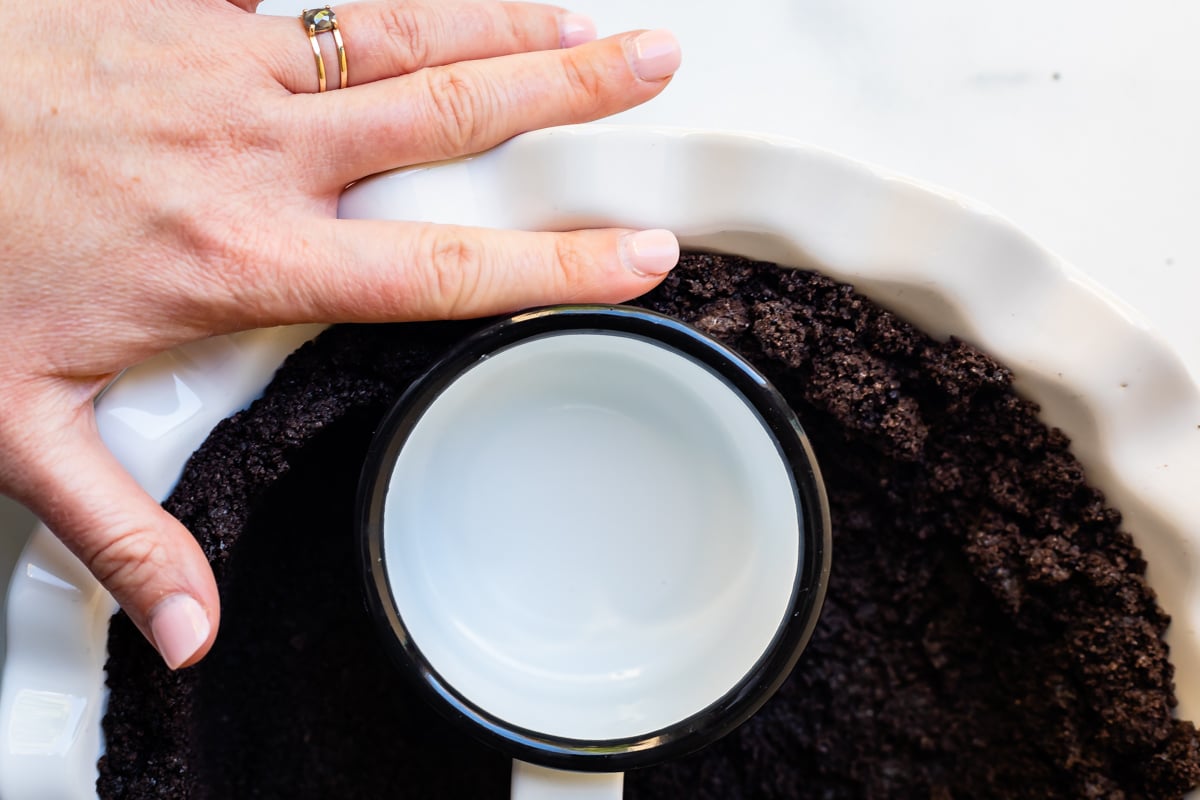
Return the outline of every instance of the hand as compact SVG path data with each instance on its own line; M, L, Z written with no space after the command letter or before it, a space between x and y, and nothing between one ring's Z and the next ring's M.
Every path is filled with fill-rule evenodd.
M42 0L9 8L6 95L0 110L0 220L0 490L29 506L86 564L173 668L196 662L210 649L220 620L218 594L209 566L194 539L120 468L98 438L92 409L95 396L120 370L177 344L217 334L276 324L469 317L564 300L621 301L649 290L676 262L679 245L668 231L596 230L557 234L488 231L413 223L335 220L337 197L347 182L381 170L481 151L527 129L599 118L650 99L662 90L679 64L678 45L666 32L629 33L596 42L588 20L551 7L520 3L384 0L335 7L345 46L350 87L339 90L337 59L328 33L319 36L332 90L319 94L314 54L299 19L254 15L255 0L166 0L162 2Z

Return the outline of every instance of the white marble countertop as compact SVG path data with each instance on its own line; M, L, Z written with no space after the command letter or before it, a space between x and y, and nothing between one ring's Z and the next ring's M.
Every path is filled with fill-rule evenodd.
M1125 301L1166 338L1200 380L1200 324L1192 307L1200 291L1200 53L1193 44L1200 25L1200 5L1186 0L1150 0L1137 4L1106 0L1010 1L1001 5L944 0L749 0L738 7L713 0L577 0L569 6L593 16L602 35L634 27L670 27L684 43L684 64L671 87L653 103L617 117L618 122L748 130L788 136L859 158L984 201ZM0 497L0 582L6 583L31 521L20 508ZM291 13L302 5L288 0L265 0L262 13Z
M682 3L627 0L576 0L571 7L593 15L602 34L633 26L668 26L684 44L684 63L672 86L653 103L620 116L620 121L753 130L791 136L982 200L1132 305L1167 337L1200 377L1200 325L1192 305L1200 294L1200 87L1200 56L1194 42L1200 27L1200 5L1182 0L1157 0L1136 4L1106 0L1010 1L999 5L949 0L750 0L734 12L732 3L703 0Z

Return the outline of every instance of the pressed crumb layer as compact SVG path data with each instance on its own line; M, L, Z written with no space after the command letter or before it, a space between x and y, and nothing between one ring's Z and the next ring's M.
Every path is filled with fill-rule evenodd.
M737 349L768 375L797 411L821 462L832 507L833 567L825 608L812 641L783 689L749 723L699 754L627 775L627 798L1130 798L1177 798L1200 782L1200 737L1192 723L1174 719L1173 672L1162 637L1168 622L1145 582L1142 556L1068 451L1066 437L1036 420L1036 407L1013 394L1008 370L965 343L935 341L851 290L818 275L727 257L689 253L665 283L638 303L682 319ZM353 536L355 486L372 429L403 389L477 322L337 327L291 356L258 403L221 424L190 462L167 507L192 529L214 565L223 595L222 629L214 650L198 667L170 674L122 614L110 630L109 700L98 788L101 800L156 798L504 798L508 792L508 762L431 713L398 676L377 643L363 607Z

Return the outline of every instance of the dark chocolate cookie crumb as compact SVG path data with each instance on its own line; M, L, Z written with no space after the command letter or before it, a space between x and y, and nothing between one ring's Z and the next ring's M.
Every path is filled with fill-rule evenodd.
M701 753L627 776L627 798L1177 798L1200 783L1200 737L1191 723L1174 719L1173 675L1162 636L1168 622L1143 578L1145 564L1116 514L1087 483L1062 434L1040 425L1034 406L1011 393L1009 371L962 341L937 342L826 277L721 256L692 254L641 304L686 320L744 353L784 391L813 439L828 485L834 524L833 571L826 606L811 645L778 695L744 727ZM192 460L167 507L190 526L215 564L225 603L222 632L214 652L197 667L171 675L122 615L113 620L108 677L112 695L104 726L108 746L98 785L101 798L282 798L507 797L507 762L436 719L399 680L373 640L360 600L350 534L355 483L371 429L397 395L451 343L477 323L334 328L290 358L260 402L221 424Z

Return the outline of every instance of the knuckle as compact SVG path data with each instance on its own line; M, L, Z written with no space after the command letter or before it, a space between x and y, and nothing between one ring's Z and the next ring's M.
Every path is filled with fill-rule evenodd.
M585 281L589 270L590 260L570 236L559 236L555 238L554 251L554 263L553 278L560 283L555 289L565 293L574 288L580 288Z
M427 92L431 105L431 111L435 117L431 127L441 139L441 149L448 149L455 153L464 153L474 149L474 144L482 140L486 131L489 111L491 104L483 83L476 79L460 64L427 71Z
M464 312L471 301L482 267L483 253L476 243L454 232L431 229L427 233L425 246L427 271L426 290L423 294L432 308L449 317L454 317Z
M608 93L606 75L601 71L597 70L594 63L582 58L573 51L564 51L561 63L562 76L567 89L567 96L575 107L577 111L581 113L600 104Z
M270 245L271 240L254 214L231 213L229 209L187 208L165 213L160 224L177 239L177 251L186 256L170 277L173 284L165 294L176 307L171 310L175 321L210 327L241 317L252 305L260 305L274 294L286 291L289 284L282 269L282 260Z
M96 547L82 554L83 559L92 573L106 587L119 591L124 588L135 587L146 583L163 568L163 557L157 531L150 528L134 526L108 537Z
M225 274L242 261L239 255L245 233L244 222L234 217L217 222L207 208L189 206L175 209L164 208L159 219L159 226L165 234L173 233L177 239L179 251L188 254L191 260L211 274Z
M428 63L431 51L430 34L419 9L410 5L390 5L383 13L381 25L385 40L398 46L395 56L398 72L411 72L415 71Z
M514 4L501 4L491 7L499 19L494 17L496 25L495 32L498 38L505 38L521 50L532 50L539 49L535 27L529 24L528 19L521 13L521 9Z
M211 156L215 159L228 157L232 152L243 164L270 160L288 144L276 123L266 109L257 107L246 109L238 109L226 115L214 125L215 138L210 144Z
M277 112L278 106L273 103L237 105L222 101L222 114L205 113L206 103L218 101L222 97L210 89L189 99L188 108L198 115L204 114L204 124L196 124L190 117L182 122L161 122L145 134L162 146L188 149L200 158L215 163L234 158L243 163L259 160L268 160L288 144L288 133L278 125Z

